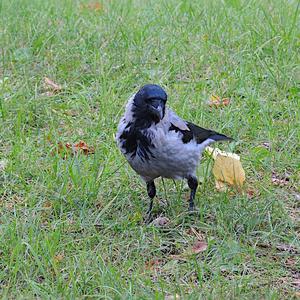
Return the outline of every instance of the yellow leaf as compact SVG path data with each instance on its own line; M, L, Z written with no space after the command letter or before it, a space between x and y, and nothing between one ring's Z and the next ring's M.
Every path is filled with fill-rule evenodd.
M213 168L213 172L216 182L216 186L217 190L222 191L226 190L226 184L231 186L242 187L245 180L245 172L240 161L240 157L234 153L229 153L219 150L221 149L215 148L207 147L207 151L213 158L215 160Z

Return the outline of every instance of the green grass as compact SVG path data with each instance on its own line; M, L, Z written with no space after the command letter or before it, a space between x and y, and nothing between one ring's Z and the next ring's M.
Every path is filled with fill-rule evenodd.
M0 5L0 162L8 165L0 173L0 285L2 298L49 298L162 299L177 295L184 299L279 299L296 297L300 287L294 281L300 278L299 241L299 147L299 61L299 1L244 1L240 0L208 1L145 1L139 0L105 1L101 10L82 8L83 1L1 0ZM164 85L169 95L169 105L179 114L189 120L232 136L238 142L218 147L240 154L246 173L246 190L254 189L254 196L250 200L246 194L220 193L215 190L210 161L206 156L199 168L199 174L204 182L198 191L196 203L200 211L199 217L186 214L188 192L180 182L166 181L166 192L158 179L158 196L162 199L168 198L170 206L166 208L156 201L153 213L167 216L171 221L168 227L162 229L142 223L148 204L147 194L143 183L125 162L114 141L114 134L128 97L140 86L150 82ZM76 143L81 139L95 147L95 154L64 157L54 151L58 143ZM196 241L192 228L208 241L208 249L199 255L179 259L180 255ZM231 105L222 109L210 109L207 102L212 94L231 98ZM63 90L52 96L45 95L42 79L46 76L62 85ZM271 183L272 172L280 176L290 175L288 184L281 187ZM293 246L294 251L285 251L281 244ZM264 148L263 143L270 143L269 149Z

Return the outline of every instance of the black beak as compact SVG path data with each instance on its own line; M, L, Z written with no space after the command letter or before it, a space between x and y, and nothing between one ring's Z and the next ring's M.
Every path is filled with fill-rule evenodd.
M152 112L158 120L159 121L163 119L165 112L165 102L159 99L158 100L152 101Z

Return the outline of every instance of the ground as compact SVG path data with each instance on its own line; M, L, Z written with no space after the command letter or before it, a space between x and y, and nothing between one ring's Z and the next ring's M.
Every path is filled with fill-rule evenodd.
M299 29L299 1L232 0L216 1L149 1L135 0L92 2L78 1L2 0L0 4L0 206L0 285L2 298L34 298L179 299L277 299L298 297L300 292L299 225ZM168 218L170 223L160 228L143 222L148 203L145 186L124 160L114 141L114 135L128 97L144 83L160 83L169 94L169 106L186 119L233 137L234 143L217 145L224 150L239 153L246 173L246 181L243 192L233 191L217 192L211 170L212 161L206 154L198 171L202 183L195 198L200 215L187 215L188 193L184 183L165 180L165 189L161 180L157 180L158 194L153 213ZM229 106L213 108L207 105L213 95L230 99ZM198 239L207 244L207 248L197 254L188 252ZM85 154L73 145L83 140L95 152ZM167 208L163 202L167 198L170 204Z

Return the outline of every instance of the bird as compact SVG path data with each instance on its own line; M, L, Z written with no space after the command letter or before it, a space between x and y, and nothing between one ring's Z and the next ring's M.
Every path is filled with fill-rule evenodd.
M116 138L117 145L134 171L139 175L146 184L147 192L150 199L149 207L147 211L147 219L151 219L151 213L153 206L153 200L156 195L155 179L160 177L173 180L186 179L190 190L189 203L189 212L195 211L195 206L194 202L198 183L196 172L197 167L205 148L212 143L222 141L232 141L233 139L225 135L212 130L203 128L181 118L172 110L167 105L168 96L166 92L160 85L154 84L146 84L130 97L127 103L124 114L121 118L117 129Z

